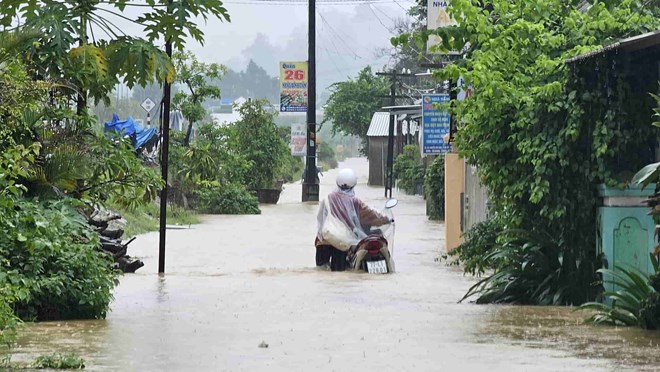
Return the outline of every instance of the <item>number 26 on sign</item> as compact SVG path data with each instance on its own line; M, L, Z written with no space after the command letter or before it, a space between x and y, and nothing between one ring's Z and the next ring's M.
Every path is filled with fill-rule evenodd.
M304 80L305 76L304 71L302 70L285 70L285 80Z

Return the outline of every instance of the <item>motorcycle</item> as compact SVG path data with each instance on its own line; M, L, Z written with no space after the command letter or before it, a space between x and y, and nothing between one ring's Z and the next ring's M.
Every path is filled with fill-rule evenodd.
M398 203L398 199L390 199L386 202L383 214L390 216L391 224L377 227L371 226L366 237L359 241L357 245L351 248L348 253L349 266L356 270L363 270L371 274L382 274L395 272L395 265L392 257L393 249L394 222L392 210Z

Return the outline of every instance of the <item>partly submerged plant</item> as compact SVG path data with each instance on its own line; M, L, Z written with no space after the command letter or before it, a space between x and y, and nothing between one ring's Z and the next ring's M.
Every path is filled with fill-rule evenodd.
M610 303L589 302L579 307L580 310L593 310L597 311L587 320L596 324L602 324L632 326L637 326L648 329L660 329L660 297L658 291L660 287L660 273L658 261L654 255L650 254L655 274L648 276L636 269L617 266L616 270L602 269L597 271L605 277L613 279L604 281L614 284L615 290L603 292L603 296L611 301Z
M463 264L464 273L469 273L476 276L479 276L488 270L497 268L500 261L492 258L490 254L496 248L498 235L501 234L503 229L500 221L496 217L474 224L464 235L464 242L449 253L452 256L458 256L458 260Z
M488 262L499 262L500 266L493 274L481 280L471 287L461 301L473 296L478 296L476 303L509 303L529 305L570 305L583 303L590 298L594 298L598 289L590 285L595 281L597 257L588 256L585 249L573 243L557 239L545 233L532 233L522 230L506 230L503 236L509 240L496 248L483 259Z
M38 357L33 364L33 367L39 369L85 369L84 359L80 357L75 354L71 353L64 354L58 353L54 353L52 354L42 355Z

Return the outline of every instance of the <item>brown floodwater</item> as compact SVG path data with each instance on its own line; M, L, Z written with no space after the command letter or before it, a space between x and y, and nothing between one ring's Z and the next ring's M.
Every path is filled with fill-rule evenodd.
M660 370L660 333L628 328L584 325L585 314L565 307L521 307L456 303L475 280L458 269L435 261L443 249L444 225L426 220L423 198L395 192L400 204L395 208L396 232L393 253L398 273L390 275L370 275L350 272L334 273L314 269L315 203L301 203L301 184L288 184L278 204L263 206L261 216L205 216L203 223L184 229L168 229L166 275L157 276L158 233L142 234L129 248L129 254L143 258L146 266L133 275L125 275L116 290L111 312L106 320L34 323L24 326L12 360L26 362L43 353L74 352L84 358L89 371L431 371L450 370L479 371L581 371ZM350 159L346 162L361 175L356 193L374 207L384 205L383 189L366 187L367 164L364 159ZM335 171L329 171L322 179L321 194L332 191Z

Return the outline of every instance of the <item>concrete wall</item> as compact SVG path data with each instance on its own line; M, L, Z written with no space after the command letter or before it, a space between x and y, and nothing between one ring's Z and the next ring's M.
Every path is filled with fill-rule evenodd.
M477 174L477 168L466 163L465 178L465 186L464 209L463 226L462 231L464 232L470 229L474 224L487 220L489 215L488 206L488 195L487 190L481 183Z
M445 233L446 251L449 252L461 244L463 240L461 228L463 214L462 197L465 187L465 161L459 157L457 153L447 153L445 156Z

